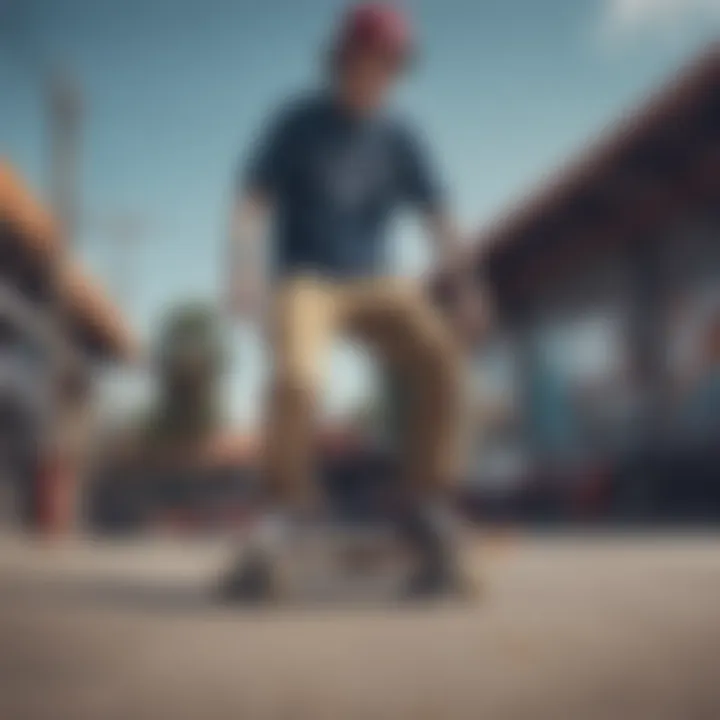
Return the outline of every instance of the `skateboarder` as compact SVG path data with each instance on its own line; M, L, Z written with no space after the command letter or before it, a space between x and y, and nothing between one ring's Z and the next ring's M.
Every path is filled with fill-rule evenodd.
M257 297L260 270L256 246L270 217L275 228L271 291L267 321L272 358L263 477L269 491L270 507L255 529L246 555L231 576L228 589L239 594L271 594L279 588L278 558L297 527L316 507L317 491L312 464L313 414L317 393L325 376L328 347L336 332L349 333L364 340L403 371L414 395L401 479L407 498L405 529L420 561L408 591L413 594L436 594L453 588L458 579L454 528L448 488L455 474L457 428L459 421L459 354L448 327L418 283L390 277L383 262L383 235L394 210L407 203L419 210L444 262L453 263L459 245L436 174L412 128L392 115L387 106L391 92L414 58L408 19L398 10L383 4L362 4L347 11L328 55L324 88L289 102L272 118L244 171L233 226L231 301L236 315L247 311L247 301Z

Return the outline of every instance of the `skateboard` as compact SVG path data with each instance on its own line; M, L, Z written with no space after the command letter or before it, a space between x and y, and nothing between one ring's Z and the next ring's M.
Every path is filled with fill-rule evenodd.
M409 599L407 589L416 569L416 560L397 530L390 524L359 524L355 525L323 523L305 528L284 549L281 557L275 559L271 581L261 575L248 579L248 558L240 555L229 573L221 579L221 592L223 599L234 604L281 604L352 603L387 604ZM443 594L442 599L469 599L477 595L477 585L463 580L461 585Z

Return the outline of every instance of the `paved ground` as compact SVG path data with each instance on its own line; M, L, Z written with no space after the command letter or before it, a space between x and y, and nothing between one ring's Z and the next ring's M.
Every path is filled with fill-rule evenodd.
M0 716L1 720L212 719L344 720L365 718L563 720L696 720L720 718L720 537L628 538L555 537L479 543L473 557L476 572L485 574L488 591L481 603L420 608L317 606L280 610L234 611L217 607L208 599L207 586L224 557L214 545L173 546L166 543L121 546L30 546L0 540Z

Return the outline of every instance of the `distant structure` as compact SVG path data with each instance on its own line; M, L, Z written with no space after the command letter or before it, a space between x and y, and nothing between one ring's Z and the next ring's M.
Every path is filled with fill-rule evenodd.
M720 358L713 359L713 328L720 326L720 46L715 43L696 62L523 201L480 233L470 260L498 297L501 320L496 339L485 351L501 374L495 377L509 406L505 425L477 468L479 478L505 473L505 483L530 505L541 492L558 492L554 512L568 506L567 494L560 501L558 486L572 487L577 497L594 498L596 509L605 502L605 511L648 516L720 516L720 458L716 450L720 436L720 412L691 411L693 390L703 375L708 383L720 375ZM452 295L452 278L436 278L445 295ZM502 444L504 461L491 468L489 462Z
M118 310L109 301L102 290L61 246L61 234L51 214L36 200L7 162L0 162L0 368L0 484L5 502L13 504L17 512L4 514L19 517L28 526L54 532L70 528L75 523L80 476L88 455L92 424L93 368L98 361L128 361L136 352L134 340ZM47 453L47 436L60 435L61 454L50 458ZM61 415L56 412L52 403L57 395L63 398ZM58 354L66 358L61 376L56 373ZM65 320L61 325L55 321L59 310Z

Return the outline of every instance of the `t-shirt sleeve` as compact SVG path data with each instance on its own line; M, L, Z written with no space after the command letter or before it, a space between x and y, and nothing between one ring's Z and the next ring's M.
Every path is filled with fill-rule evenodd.
M239 185L241 190L252 193L260 193L271 197L277 194L282 185L287 173L288 161L288 155L291 150L293 125L290 113L286 110L278 112L262 130L248 157L241 166L239 176Z
M397 135L399 155L401 191L401 195L405 201L422 210L428 212L440 210L444 204L444 194L437 171L423 142L413 133L403 128Z

